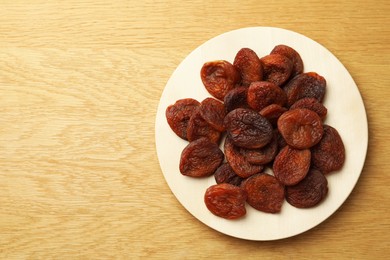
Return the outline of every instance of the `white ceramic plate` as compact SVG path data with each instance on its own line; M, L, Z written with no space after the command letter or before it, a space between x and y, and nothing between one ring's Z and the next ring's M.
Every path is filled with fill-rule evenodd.
M251 27L228 32L211 39L197 48L184 59L174 72L165 87L157 110L155 132L157 153L163 174L171 190L183 206L196 218L208 226L220 232L234 237L251 240L273 240L285 238L299 234L312 228L325 220L343 204L353 189L360 175L365 159L368 141L368 130L366 114L363 102L357 87L347 70L335 56L325 48L316 42L300 34L283 29L268 27ZM304 72L314 71L325 77L327 81L327 90L323 104L328 108L328 114L325 122L338 130L344 142L346 150L346 159L345 164L341 171L327 175L329 192L324 201L316 207L309 209L298 209L293 207L285 201L279 214L270 214L259 212L247 205L247 214L244 218L232 221L217 217L208 211L203 200L204 194L207 188L216 183L213 177L199 179L183 176L179 171L179 165L180 155L183 149L188 143L176 136L167 123L165 113L167 106L182 98L193 98L200 101L209 96L200 79L200 70L203 64L208 61L223 59L232 62L238 50L244 47L250 48L256 52L259 57L267 55L277 44L284 44L290 46L299 52L304 63Z

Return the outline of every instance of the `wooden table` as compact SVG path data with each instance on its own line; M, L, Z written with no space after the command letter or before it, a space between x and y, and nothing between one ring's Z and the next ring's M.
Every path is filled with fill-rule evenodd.
M123 259L146 258L183 259L215 258L232 259L236 257L282 259L320 258L383 259L390 254L389 174L390 170L390 122L388 118L390 91L389 63L390 59L390 6L388 1L312 1L300 4L295 1L194 1L80 1L16 1L2 0L0 12L0 255L2 259L31 259L116 258ZM338 57L350 72L358 86L366 107L369 125L369 145L366 163L357 185L344 205L327 220L313 229L298 236L278 241L258 242L236 239L217 232L198 221L182 207L171 192L160 169L155 149L154 130L155 116L160 96L167 81L178 64L195 48L210 38L227 31L249 26L274 26L296 31L318 41Z

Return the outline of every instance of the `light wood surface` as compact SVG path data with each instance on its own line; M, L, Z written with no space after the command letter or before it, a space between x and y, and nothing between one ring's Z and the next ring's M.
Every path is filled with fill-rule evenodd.
M385 259L390 253L389 173L390 169L389 73L390 55L390 6L388 1L258 1L34 1L16 1L0 0L0 259L135 259L139 258L190 259L210 258L231 259L237 258L294 259L310 258ZM313 229L298 236L278 241L256 242L236 239L219 233L199 222L180 205L165 182L155 151L154 128L156 109L165 84L176 67L192 50L210 38L227 31L248 26L275 26L299 32L319 42L335 54L348 69L358 86L366 107L369 125L369 147L366 162L359 182L343 206L327 220Z

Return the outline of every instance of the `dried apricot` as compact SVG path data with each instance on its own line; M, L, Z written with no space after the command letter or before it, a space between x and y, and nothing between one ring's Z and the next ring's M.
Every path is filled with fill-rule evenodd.
M277 54L270 54L265 56L260 59L263 65L263 80L268 81L280 86L287 82L291 75L293 67L293 64L290 59L283 55Z
M200 109L200 114L207 123L215 129L221 132L225 130L223 123L224 118L226 114L226 112L224 104L220 101L213 98L206 98L201 102Z
M209 93L213 96L218 99L223 100L225 95L229 92L229 90L233 89L240 80L240 74L236 69L230 62L223 60L213 61L207 62L202 66L201 71L201 79L205 87Z
M291 76L292 77L293 77L299 74L303 73L303 69L304 67L303 62L300 55L296 50L289 46L280 44L274 47L270 54L279 54L285 56L290 59L293 65Z
M272 139L269 144L268 144L264 147L255 149L239 148L239 152L244 155L244 156L249 163L255 164L259 164L263 165L271 162L275 157L278 152L278 148L277 137L275 133Z
M243 178L236 174L232 168L229 164L229 163L226 162L219 166L217 170L215 171L214 176L215 179L217 184L222 183L229 183L234 185L239 186L244 178Z
M249 86L247 96L247 101L249 106L254 110L259 111L271 104L277 104L281 106L285 105L287 99L286 95L283 90L272 82L262 81L257 81L259 82L254 82Z
M229 136L227 136L225 140L224 146L224 150L226 158L227 161L233 170L236 174L243 178L246 178L262 171L264 167L262 165L258 165L250 163L244 155L240 153L239 148L240 147L235 146Z
M247 197L245 191L241 188L237 186L231 184L225 183L211 185L206 191L204 196L204 200L206 207L215 215L227 219L237 219L242 217L246 215L246 211L245 204Z
M286 199L288 203L295 207L300 208L308 208L313 207L320 203L326 196L328 192L328 183L326 178L319 170L311 169L308 173L304 179L294 186L290 186L286 187Z
M183 150L181 154L180 162L179 167L180 172L184 175L192 177L203 177L212 175L219 166L220 166L224 159L224 153L219 149L218 145L212 142L208 139L203 137L189 143Z
M301 181L305 177L308 172L310 167L311 153L309 149L299 150L287 145L279 152L275 158L273 165L273 169L275 177L283 184L287 186L290 185L294 185Z
M278 129L281 134L287 143L291 146L298 149L304 149L309 148L313 146L319 142L323 134L323 129L322 122L320 118L316 113L311 110L303 108L299 108L297 109L290 110L282 114L279 118L277 123Z
M263 77L263 70L261 61L257 55L252 49L248 48L241 48L237 53L234 60L233 64L237 69L240 73L241 77L241 85L245 86L249 86L252 82L257 81L261 81Z
M321 119L322 120L324 120L327 114L327 108L315 98L302 98L295 102L290 108L290 110L298 108L306 108L311 110L317 113Z
M247 201L249 205L258 210L269 213L276 213L281 211L281 208L284 201L285 194L285 190L283 185L273 176L266 173L261 173L252 176L245 180L241 185L244 190L247 194Z
M263 108L259 113L264 117L275 127L277 126L277 121L280 116L285 112L287 111L287 109L278 104L272 104Z
M219 142L221 136L221 132L215 129L201 116L199 108L191 117L188 123L187 132L187 138L189 142L193 141L202 137L205 137L212 141L212 142L217 143Z
M334 171L340 170L344 164L345 160L345 148L341 137L336 129L328 125L324 125L324 133L322 138L318 144L311 148L312 154L312 163L314 168L318 169L325 174Z
M232 111L227 114L224 120L224 124L227 131L227 134L231 139L234 144L240 147L249 148L259 148L263 147L269 143L272 138L273 132L272 126L267 119L262 116L254 110L248 109L239 108Z
M246 87L241 86L235 88L231 90L225 95L224 102L225 107L227 112L229 112L237 108L249 108L249 106L247 102L247 94L248 88Z
M324 98L326 90L326 82L325 78L318 74L314 72L303 73L298 75L293 78L285 85L283 89L287 96L287 106L291 106L298 100L304 98L316 98L320 102L322 102Z
M181 138L187 141L187 129L190 118L198 108L200 104L197 100L190 98L186 98L178 100L173 104L167 107L166 112L166 116L168 124L175 134Z

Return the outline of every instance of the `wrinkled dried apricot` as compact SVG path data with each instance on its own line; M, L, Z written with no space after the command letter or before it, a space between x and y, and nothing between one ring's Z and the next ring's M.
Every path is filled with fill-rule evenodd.
M247 197L245 192L242 188L226 183L220 183L222 184L211 185L206 191L204 196L204 200L206 207L215 215L227 219L237 219L243 217L246 213L245 203Z
M304 67L303 62L300 55L296 50L289 46L285 45L276 45L270 54L279 54L285 56L290 59L293 65L291 76L292 77L293 77L299 74L303 73L303 69Z
M282 89L273 83L265 81L257 81L259 82L254 82L249 86L247 96L247 101L249 106L254 110L259 111L271 104L277 104L281 106L285 105L287 99L286 95Z
M189 142L193 141L202 137L205 137L212 141L212 142L217 143L219 142L222 133L212 127L200 114L200 110L198 108L191 117L188 123L187 132L187 138Z
M300 208L308 208L313 207L319 204L326 196L328 192L328 183L326 178L319 170L311 169L308 173L304 179L297 184L293 186L286 186L286 199L288 203L295 207Z
M275 133L272 139L269 144L268 144L264 147L255 149L239 148L239 152L244 155L244 156L249 163L255 164L259 164L263 165L268 163L272 161L275 157L278 151L278 148L277 137Z
M275 177L283 184L287 186L290 185L294 185L301 181L306 175L310 167L311 153L309 149L299 150L287 145L279 152L275 158L273 165L273 169Z
M246 179L241 185L244 190L247 194L247 201L249 205L258 210L269 213L276 213L281 211L281 208L284 201L285 194L285 190L283 185L273 176L266 173L260 173Z
M318 143L323 135L323 131L322 122L319 116L314 112L308 109L300 108L287 111L280 116L277 123L278 129L281 134L287 143L291 146L298 149L304 149L309 148Z
M277 126L277 121L280 116L285 112L287 111L287 109L278 104L272 104L263 108L259 113L264 117L275 127Z
M227 161L233 170L236 174L243 178L246 178L255 174L260 173L263 169L264 167L262 165L258 165L250 163L243 154L241 154L238 147L234 145L230 137L228 135L225 140L224 147L224 151L226 158Z
M219 131L222 132L225 130L223 123L224 118L226 114L226 112L224 104L220 101L213 98L206 98L201 102L200 109L200 114L203 118L210 126Z
M317 113L321 119L322 120L324 120L327 114L327 108L315 98L302 98L295 102L290 108L290 110L298 108L306 108L311 110Z
M229 163L226 162L217 168L217 169L214 174L214 178L215 178L217 184L222 183L228 183L232 184L236 186L239 186L244 178L243 178L236 174L232 168Z
M224 120L224 124L227 131L227 134L231 139L234 144L240 147L249 148L259 148L263 147L269 143L272 138L273 132L272 126L267 119L262 116L254 110L248 109L239 108L232 111L227 114Z
M341 137L336 129L328 125L324 125L324 133L322 138L318 144L311 148L312 154L312 163L314 168L318 169L325 174L334 171L340 170L344 164L345 160L345 148Z
M224 99L224 102L227 113L237 108L249 108L249 106L247 102L247 92L248 88L246 87L241 86L233 89L229 91L226 95Z
M206 138L201 138L196 140L189 143L183 150L181 154L180 162L179 167L180 172L184 175L192 177L203 177L212 175L219 166L220 166L224 159L224 155L217 145Z
M223 60L213 61L207 62L202 66L201 71L201 79L207 91L213 96L218 99L223 100L225 95L239 83L240 79L240 74L236 69L230 62Z
M167 107L166 112L166 116L168 124L173 131L177 135L182 139L187 140L187 129L190 118L198 108L200 104L197 100L190 98L187 98L178 100L173 104Z
M325 78L314 72L303 73L298 75L293 78L285 85L283 89L287 96L287 106L291 106L298 100L304 98L316 98L320 102L322 102L324 98L326 90L326 82Z
M257 55L252 49L248 48L241 48L237 53L234 60L233 64L237 69L240 73L241 77L241 85L245 86L249 86L252 82L257 81L261 81L263 77L263 70L261 61Z
M263 80L268 81L280 86L287 82L292 73L293 65L290 59L283 55L277 54L270 54L265 56L260 59L263 65Z

